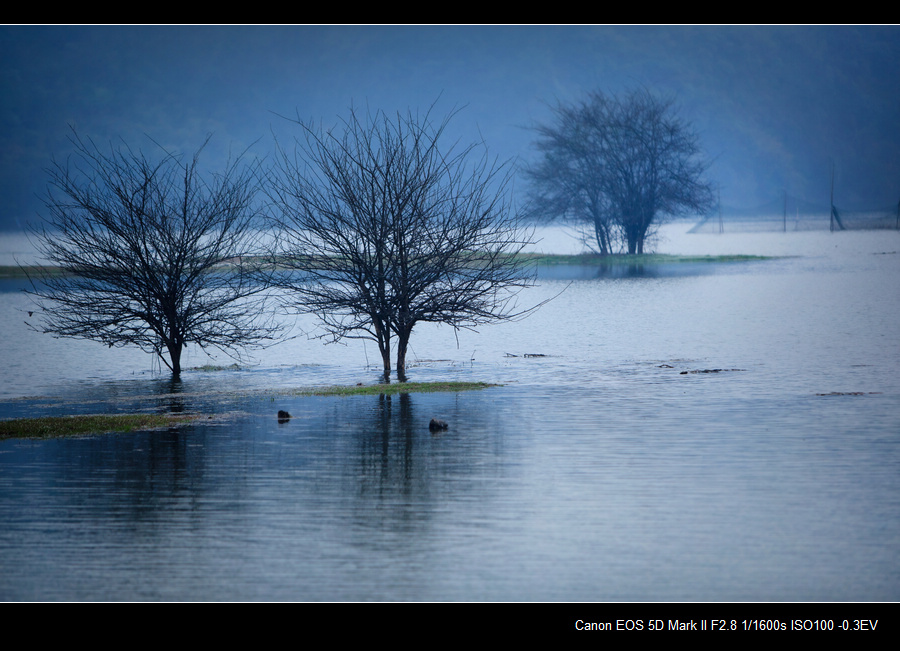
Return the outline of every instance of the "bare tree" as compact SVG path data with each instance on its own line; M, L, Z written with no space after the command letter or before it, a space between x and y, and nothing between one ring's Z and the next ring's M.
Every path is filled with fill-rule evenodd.
M525 169L526 176L531 182L532 214L539 219L559 220L587 227L591 232L582 239L589 245L603 255L613 253L617 244L618 228L603 181L606 164L604 158L604 147L600 133L591 126L598 121L592 116L593 108L590 104L571 106L560 104L554 109L557 123L553 126L540 125L534 128L539 135L536 146L542 154L540 162Z
M664 217L691 213L704 214L715 205L712 186L704 177L709 165L703 160L698 136L691 126L678 117L674 101L657 97L644 88L616 97L596 91L576 105L559 105L555 108L556 124L537 127L537 148L544 154L539 162L527 170L532 186L537 208L549 217L558 217L592 225L600 253L612 253L619 242L630 254L643 253L645 239Z
M39 305L43 332L56 336L96 340L112 346L135 346L160 357L176 378L180 376L182 351L188 343L220 350L235 357L243 347L261 347L275 336L279 328L263 316L261 285L246 267L244 257L254 251L256 233L254 197L258 187L256 167L242 163L241 157L231 160L220 174L206 176L197 168L202 146L188 162L166 151L157 162L124 146L104 154L93 142L74 135L71 139L76 151L65 163L55 163L50 170L45 222L32 231L42 258L61 269L62 274L45 274L33 279L31 293Z
M303 133L291 154L281 150L277 170L268 184L281 228L277 253L278 284L293 292L295 310L317 314L329 338L364 338L376 341L383 360L384 379L390 381L392 345L396 347L396 374L404 382L407 348L413 328L420 322L442 323L458 329L521 316L513 301L518 291L534 282L515 255L530 241L530 233L521 229L518 215L509 200L509 166L495 164L481 145L442 150L438 143L452 115L434 127L428 115L398 114L394 119L381 112L362 118L352 109L349 118L328 132L297 120Z

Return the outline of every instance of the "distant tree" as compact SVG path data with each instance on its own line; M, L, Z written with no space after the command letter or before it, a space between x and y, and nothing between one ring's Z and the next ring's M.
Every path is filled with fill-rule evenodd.
M592 227L596 246L602 254L615 252L617 245L623 246L629 254L643 253L645 239L664 217L690 213L703 214L714 207L713 186L704 178L708 165L702 157L698 134L678 116L673 100L660 98L641 88L615 97L595 91L575 105L559 104L554 110L555 124L538 126L536 147L542 154L541 159L525 171L531 182L536 211L550 218L560 218Z
M349 117L329 132L297 120L302 132L292 153L281 150L276 172L268 184L279 222L276 283L292 292L294 309L318 315L330 339L362 338L376 341L383 361L384 381L390 381L392 347L396 348L396 377L406 379L406 356L411 333L419 322L443 323L459 330L521 316L513 300L519 290L533 283L516 256L530 241L509 198L510 169L491 160L481 145L443 149L438 144L451 115L435 127L427 114L422 118L409 112L392 117L380 112L362 117L351 109Z
M605 165L603 144L600 135L591 125L590 105L568 106L560 104L555 108L556 122L554 126L539 125L534 130L540 135L535 145L543 155L538 163L527 168L524 172L531 183L532 212L538 219L559 220L588 228L589 232L584 239L604 255L614 253L617 243L617 227L603 181Z
M73 135L71 140L76 150L72 158L50 168L45 222L31 232L42 257L62 273L45 273L33 279L31 293L39 305L43 332L56 336L96 340L112 346L136 346L159 357L176 378L181 374L181 354L188 343L218 349L234 356L243 348L265 345L279 330L261 311L261 285L247 270L244 257L253 252L257 235L254 195L257 191L257 169L243 163L240 157L229 162L222 173L206 176L197 167L203 144L190 161L164 151L158 162L126 147L103 152L91 141Z

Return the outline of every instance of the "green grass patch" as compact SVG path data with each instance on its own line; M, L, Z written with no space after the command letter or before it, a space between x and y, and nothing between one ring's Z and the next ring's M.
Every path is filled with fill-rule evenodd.
M181 425L200 417L195 415L139 414L122 414L118 415L85 415L15 419L0 421L0 440L10 438L35 438L42 439L78 435L96 434L112 432L128 433L132 431L161 428Z
M462 391L479 390L499 385L481 382L398 382L392 383L369 385L318 387L290 390L289 395L311 396L342 396L365 395L391 395L405 393L457 392Z
M36 278L50 276L61 276L65 274L62 268L54 266L28 265L24 266L14 265L0 265L0 278L8 279L11 278Z

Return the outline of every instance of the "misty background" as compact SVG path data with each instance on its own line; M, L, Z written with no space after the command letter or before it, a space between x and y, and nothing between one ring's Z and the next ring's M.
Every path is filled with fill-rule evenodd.
M446 135L464 145L483 138L493 155L524 165L535 158L533 124L551 121L555 102L574 102L592 88L614 93L637 86L678 99L681 116L696 127L712 165L708 177L720 186L723 211L781 210L783 192L798 201L827 206L834 163L836 204L845 209L895 211L900 194L900 30L893 26L697 26L693 27L639 26L230 26L4 26L0 28L0 138L1 230L18 231L38 218L47 178L43 170L54 160L63 161L71 150L69 125L102 147L121 142L155 157L160 153L150 138L171 151L192 154L210 132L214 136L201 161L215 171L230 153L271 157L276 139L289 146L298 129L280 115L335 124L350 109L432 112L438 121L455 108L461 108ZM520 178L516 192L527 187Z

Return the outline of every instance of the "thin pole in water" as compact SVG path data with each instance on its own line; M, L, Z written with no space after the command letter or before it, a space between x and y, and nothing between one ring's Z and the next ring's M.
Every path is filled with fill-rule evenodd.
M718 207L719 229L720 234L724 233L724 226L722 218L721 199L720 186L717 190L718 192Z
M784 196L783 219L783 232L786 232L786 222L787 202L787 198L786 189L784 192Z
M831 187L830 210L830 231L833 232L834 230L834 203L833 199L834 191L834 161L832 167Z

